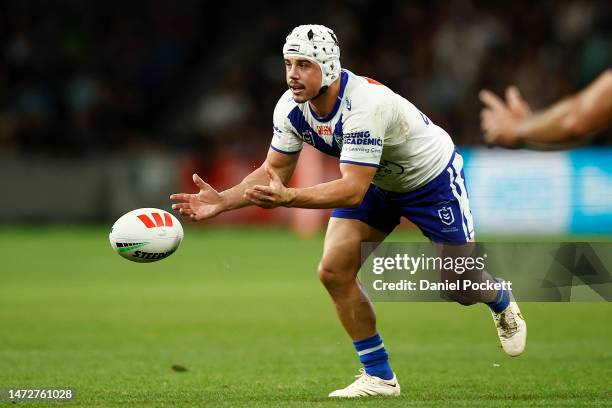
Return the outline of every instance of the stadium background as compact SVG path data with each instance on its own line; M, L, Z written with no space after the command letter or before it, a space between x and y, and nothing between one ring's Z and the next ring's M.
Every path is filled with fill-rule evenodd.
M503 4L480 1L365 1L253 2L232 6L210 1L48 2L28 0L3 4L0 19L0 242L4 254L0 266L0 386L75 386L82 406L262 405L297 406L327 405L325 393L348 382L357 361L314 274L321 248L325 212L247 209L186 230L184 246L172 258L151 266L127 263L112 253L106 239L111 222L121 214L137 207L169 208L168 193L190 189L190 173L197 171L218 190L236 183L264 158L270 141L272 108L285 88L280 50L285 36L296 24L316 22L332 26L340 38L343 67L379 80L407 98L451 134L466 156L466 170L476 226L482 240L612 240L612 132L600 133L590 147L569 152L542 153L486 149L480 132L478 91L485 86L500 94L508 84L517 84L535 110L582 88L612 63L611 5L605 1L519 1ZM529 353L517 360L504 359L497 347L490 319L482 309L461 310L446 304L378 304L380 324L406 391L401 406L477 405L598 406L610 398L610 309L608 304L530 304L525 307L530 324ZM296 185L334 177L337 171L334 160L320 159L305 148ZM423 240L409 225L394 235L394 240ZM169 370L175 362L187 366L185 374ZM308 234L300 239L289 227Z

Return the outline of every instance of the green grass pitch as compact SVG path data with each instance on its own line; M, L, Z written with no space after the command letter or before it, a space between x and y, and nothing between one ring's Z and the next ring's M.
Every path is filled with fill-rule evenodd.
M285 231L253 229L188 229L182 247L172 257L154 264L133 264L112 253L105 228L85 227L7 228L0 229L0 244L3 256L0 266L0 387L75 387L77 399L61 406L100 407L308 407L365 406L388 407L495 407L610 406L612 395L612 307L609 303L522 304L530 328L526 354L517 358L507 357L500 349L488 309L481 305L465 308L454 304L426 303L376 303L379 327L402 387L401 398L333 401L326 397L329 392L351 382L359 367L356 354L336 318L326 293L316 278L315 270L322 247L322 237L304 241ZM187 367L185 373L171 370L174 363ZM399 234L395 240L415 237Z

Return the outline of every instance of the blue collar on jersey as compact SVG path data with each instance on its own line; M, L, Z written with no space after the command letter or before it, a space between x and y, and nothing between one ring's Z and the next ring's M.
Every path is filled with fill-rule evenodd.
M346 71L342 70L340 78L340 87L338 96L336 102L332 111L328 115L323 118L319 118L313 110L308 102L308 106L312 115L317 121L322 122L326 122L332 119L337 113L343 98L344 93L347 82L349 77Z

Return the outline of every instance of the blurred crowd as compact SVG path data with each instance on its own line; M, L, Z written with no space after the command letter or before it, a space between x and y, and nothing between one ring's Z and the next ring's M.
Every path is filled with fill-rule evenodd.
M198 24L205 21L206 13L198 9L198 2L86 2L72 1L48 2L26 1L4 3L0 21L0 149L22 152L85 153L124 147L128 144L161 139L157 132L161 115L184 84L186 75L194 75L189 70L199 60L198 49L207 31Z
M340 41L343 68L374 78L412 101L462 145L480 145L478 90L485 87L501 93L508 84L516 84L535 110L585 86L612 63L612 3L605 1L532 1L494 2L470 0L446 1L366 1L251 2L232 6L207 1L53 2L25 0L6 4L0 16L0 152L80 155L148 146L214 154L225 152L248 155L262 155L270 141L272 111L285 86L281 50L285 36L293 26L304 23L323 23L334 29ZM612 141L609 132L598 139L598 144Z

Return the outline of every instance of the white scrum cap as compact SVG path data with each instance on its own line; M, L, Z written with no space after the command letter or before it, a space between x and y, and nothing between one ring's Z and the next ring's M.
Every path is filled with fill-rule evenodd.
M322 25L310 25L301 25L293 29L287 37L283 49L283 54L285 58L290 57L297 57L307 59L318 64L321 69L322 75L322 79L321 88L326 88L340 76L341 67L340 64L340 50L337 38L334 31Z

